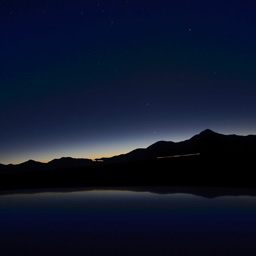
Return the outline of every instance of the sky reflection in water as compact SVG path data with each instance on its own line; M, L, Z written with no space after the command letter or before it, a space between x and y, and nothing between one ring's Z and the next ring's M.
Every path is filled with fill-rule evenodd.
M226 196L210 199L189 194L157 194L146 192L114 191L76 191L78 192L58 193L49 192L34 194L27 194L5 195L0 196L0 215L1 237L0 241L1 255L196 255L252 255L256 253L255 239L256 235L256 197L248 196Z

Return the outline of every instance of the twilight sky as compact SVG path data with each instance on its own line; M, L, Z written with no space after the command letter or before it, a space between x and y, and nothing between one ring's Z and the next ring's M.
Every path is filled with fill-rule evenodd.
M159 140L178 141L186 139L207 128L225 134L234 133L244 135L256 133L256 1L220 0L124 0L0 0L0 163L17 163L32 159L40 161L47 161L64 156L91 158L109 156L127 152L138 147L146 147Z

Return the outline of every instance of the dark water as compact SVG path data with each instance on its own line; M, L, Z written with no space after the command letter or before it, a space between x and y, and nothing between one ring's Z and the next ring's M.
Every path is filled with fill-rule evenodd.
M256 255L256 197L250 196L222 196L210 199L190 194L177 193L171 194L157 194L146 192L116 191L79 191L75 192L48 192L32 194L0 195L0 255L22 255L26 256L51 255L160 255L244 255Z

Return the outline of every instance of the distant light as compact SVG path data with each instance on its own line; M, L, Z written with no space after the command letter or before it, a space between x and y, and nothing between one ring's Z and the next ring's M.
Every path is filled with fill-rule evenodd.
M104 160L102 159L95 159L92 161L97 162L104 162Z
M157 159L161 159L172 158L184 157L191 156L200 155L200 153L193 153L191 154L177 155L169 156L157 157Z

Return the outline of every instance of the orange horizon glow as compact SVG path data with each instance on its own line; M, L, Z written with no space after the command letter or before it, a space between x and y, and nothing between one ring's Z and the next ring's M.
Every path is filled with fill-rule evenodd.
M127 153L129 152L120 153L120 152L116 154L109 154L102 156L95 155L91 157L85 156L64 156L51 158L43 159L33 159L29 158L25 160L11 162L5 163L7 162L1 162L1 164L6 165L16 165L21 164L30 160L32 160L36 162L44 163L46 164L55 159L67 158L80 159L89 159L93 161L96 161L97 159L106 158L111 158L111 157Z

